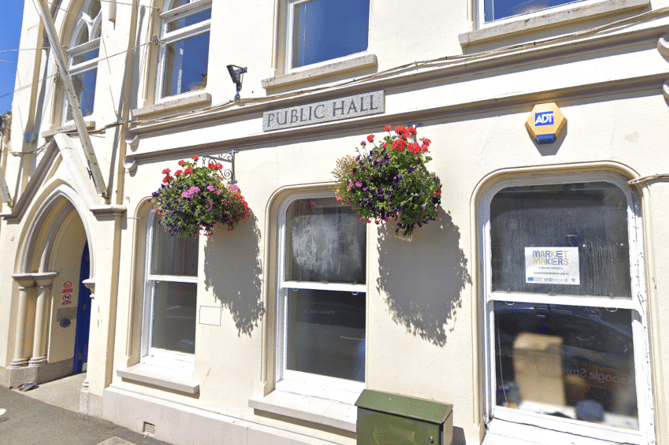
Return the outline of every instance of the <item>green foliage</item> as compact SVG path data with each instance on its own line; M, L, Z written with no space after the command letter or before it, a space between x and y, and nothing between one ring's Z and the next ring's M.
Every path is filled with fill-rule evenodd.
M374 135L369 135L361 144L363 149L357 149L359 155L355 157L349 155L339 159L333 174L336 180L335 191L338 201L348 205L357 213L358 219L368 222L374 221L378 224L394 218L397 222L396 234L401 230L404 236L410 236L414 229L436 219L440 202L442 184L436 175L428 171L425 164L432 160L426 155L431 140L424 138L416 141L416 130L412 127L406 128L399 126L395 129L395 134L390 134L391 126L386 124L385 129L388 133L378 145L374 140ZM374 145L368 153L364 150L368 142Z
M191 161L179 161L179 165L182 169L177 170L172 177L170 169L163 170L163 183L157 191L152 194L152 212L157 214L160 218L161 223L168 233L184 237L199 235L202 230L206 236L211 236L214 225L218 222L228 225L228 230L233 230L234 226L243 218L249 217L248 205L240 193L239 188L235 185L226 185L221 174L222 165L211 163L207 166L196 167L197 156L193 156Z

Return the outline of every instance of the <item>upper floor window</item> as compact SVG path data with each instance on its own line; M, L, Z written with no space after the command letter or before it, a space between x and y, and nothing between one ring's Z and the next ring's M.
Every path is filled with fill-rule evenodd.
M192 363L195 343L198 249L198 237L183 238L169 235L160 224L159 219L152 214L148 219L147 228L146 259L142 339L142 357L156 359L175 359Z
M280 390L282 381L289 385L310 382L319 385L353 391L363 389L359 382L364 382L365 358L366 291L366 227L349 208L343 206L327 195L296 196L282 206L280 221L281 234L278 297L278 342L277 385Z
M161 47L158 64L157 99L163 98L205 88L207 83L209 48L210 42L211 0L166 0L161 15L161 31L160 35Z
M484 18L485 23L524 14L528 14L549 8L565 4L578 2L583 0L478 0L483 4Z
M368 37L370 0L291 0L287 2L288 8L287 56L286 58L287 70L337 58L367 50L368 44Z
M80 109L84 117L93 114L100 42L101 26L101 8L99 0L87 0L80 11L76 24L73 30L68 52L69 70L78 100L80 104ZM64 99L64 121L73 120L73 115L67 99Z

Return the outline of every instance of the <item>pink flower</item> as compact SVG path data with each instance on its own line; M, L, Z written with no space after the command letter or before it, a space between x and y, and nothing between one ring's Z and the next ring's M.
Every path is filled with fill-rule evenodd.
M215 189L216 188L210 185L206 188L210 191L214 191Z
M353 182L349 182L348 186L348 190L352 190L350 189L352 188L354 184Z

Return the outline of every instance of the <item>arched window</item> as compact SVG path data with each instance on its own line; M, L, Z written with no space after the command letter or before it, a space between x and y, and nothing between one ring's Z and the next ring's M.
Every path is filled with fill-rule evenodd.
M278 360L276 365L277 375L277 389L301 392L312 385L360 392L364 388L366 317L366 224L360 222L353 211L337 202L330 193L314 192L294 195L283 203L279 211L279 255L277 317Z
M522 439L538 433L549 443L571 443L570 434L623 443L646 444L653 434L651 406L650 375L646 360L648 348L642 247L638 198L622 179L614 175L590 173L582 175L507 180L492 187L484 197L481 210L484 268L483 307L485 331L486 395L486 419L490 433Z
M205 89L207 82L211 13L211 0L166 0L161 15L161 32L160 36L161 48L159 56L156 95L157 100L191 91Z
M154 215L150 214L147 224L145 279L143 306L143 319L141 339L142 361L160 362L166 360L192 363L195 344L198 250L198 237L182 238L168 234Z
M95 91L100 42L101 8L99 0L86 0L78 15L77 21L73 30L68 50L67 49L69 70L83 117L92 115L94 109ZM66 97L64 103L63 121L69 121L73 119L72 111Z

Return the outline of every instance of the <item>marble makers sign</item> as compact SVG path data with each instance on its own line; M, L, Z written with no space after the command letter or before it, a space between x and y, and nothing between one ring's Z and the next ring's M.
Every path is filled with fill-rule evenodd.
M380 90L347 97L334 99L266 112L263 115L263 131L269 131L338 120L383 113L384 109L384 91Z

